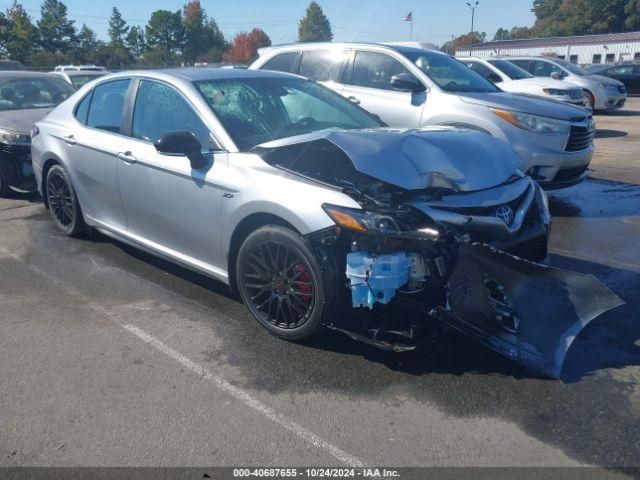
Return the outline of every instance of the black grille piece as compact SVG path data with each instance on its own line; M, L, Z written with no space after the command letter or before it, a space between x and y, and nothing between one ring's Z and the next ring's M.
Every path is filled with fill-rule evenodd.
M595 134L595 130L590 130L585 127L579 126L571 126L569 139L565 148L565 151L570 152L575 152L584 150L588 149L591 145Z
M525 231L537 224L540 217L539 209L535 201L533 201L529 209L526 213L521 227L522 231Z
M626 89L624 85L621 85L617 87L619 92L619 93L623 94L626 93Z
M521 243L507 250L508 253L524 259L536 262L543 261L547 256L547 240L546 236L540 236L523 243Z
M567 169L559 170L554 178L554 181L561 182L574 180L584 173L587 169L587 166L582 166L580 167L576 167Z
M30 152L30 147L21 145L9 145L0 143L0 152L11 155L28 155Z

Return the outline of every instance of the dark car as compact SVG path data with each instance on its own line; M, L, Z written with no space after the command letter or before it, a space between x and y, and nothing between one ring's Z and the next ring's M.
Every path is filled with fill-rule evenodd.
M30 158L31 129L35 122L41 119L53 108L74 93L74 89L62 79L48 74L24 71L0 71L0 196L7 195L11 189L25 191L32 191L37 189Z
M2 59L1 61L0 59L0 71L24 71L25 69L24 65L18 61Z
M594 66L589 69L590 72L615 79L623 83L627 90L628 94L635 95L640 95L640 63L621 63L623 64L609 65L598 65Z

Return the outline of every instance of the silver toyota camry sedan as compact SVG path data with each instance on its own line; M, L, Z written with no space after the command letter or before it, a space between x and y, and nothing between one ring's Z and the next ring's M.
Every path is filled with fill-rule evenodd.
M305 339L325 326L379 347L397 351L413 349L444 324L455 328L503 354L548 375L557 376L572 338L586 323L621 301L592 277L559 270L534 262L544 260L550 220L546 197L540 188L518 170L519 159L508 145L482 132L447 128L409 130L385 128L378 119L327 88L297 76L272 72L223 69L189 69L152 72L126 72L101 78L86 85L35 126L32 133L32 155L37 184L55 223L64 234L77 237L90 227L121 241L164 257L230 285L239 294L253 316L274 335L291 340ZM421 313L419 322L385 312L404 304Z

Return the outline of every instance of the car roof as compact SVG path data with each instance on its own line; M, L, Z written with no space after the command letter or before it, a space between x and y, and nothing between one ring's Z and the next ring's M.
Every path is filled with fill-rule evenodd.
M286 73L273 71L240 69L219 68L197 67L183 68L157 70L136 70L119 72L110 76L112 77L141 76L150 78L165 79L169 77L180 79L185 79L192 82L208 80L229 79L256 78L300 78L298 76Z
M15 78L35 78L54 77L49 73L39 72L24 70L6 70L4 71L0 71L0 79Z
M301 50L316 47L326 47L328 46L333 48L340 47L377 47L402 53L416 53L431 52L443 55L447 55L447 54L439 51L410 46L376 43L350 42L311 42L307 43L299 43L285 44L266 47L261 50L265 53L277 50L292 50L299 49Z
M74 70L72 71L62 71L54 72L56 75L63 74L70 76L103 76L109 72L103 70L97 71L99 70Z

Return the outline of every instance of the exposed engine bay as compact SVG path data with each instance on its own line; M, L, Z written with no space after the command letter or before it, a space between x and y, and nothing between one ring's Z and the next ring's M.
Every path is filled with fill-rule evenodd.
M317 248L320 257L334 256L351 297L349 303L358 313L354 318L337 320L328 327L380 348L396 351L412 350L451 327L493 349L545 375L559 377L566 352L579 331L600 314L624 302L592 276L560 270L545 265L550 221L546 196L537 184L517 171L517 159L483 133L465 132L476 146L474 158L459 158L463 153L439 147L439 135L447 136L454 130L406 131L389 129L378 131L324 131L258 146L253 150L270 165L341 190L360 204L361 210L325 204L324 210L337 226L308 236L308 241ZM422 322L396 320L390 322L375 311L391 302L421 311ZM384 157L389 152L402 152L399 158Z

